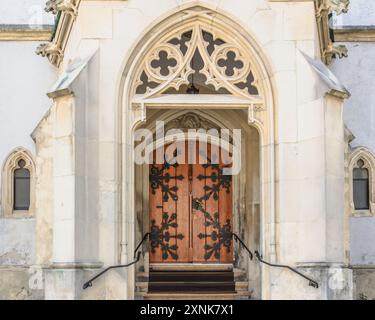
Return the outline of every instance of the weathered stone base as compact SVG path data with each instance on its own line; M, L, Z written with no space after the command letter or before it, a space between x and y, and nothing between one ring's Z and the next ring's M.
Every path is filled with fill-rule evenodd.
M8 267L0 267L0 300L35 300L44 299L44 295L42 273L40 268L28 267L15 267L12 266Z
M67 268L63 269L53 268L43 269L37 266L25 267L9 267L0 267L0 300L40 300L45 299L49 300L110 299L127 299L126 276L126 270L112 270L104 276L96 280L91 287L85 290L82 289L83 284L103 269L91 268ZM271 273L272 281L270 296L266 294L265 299L300 299L323 300L345 300L356 299L375 300L375 267L365 266L356 266L351 269L336 264L303 264L297 269L315 280L319 283L320 288L316 289L308 285L308 281L302 278L288 270L278 269L272 269Z
M88 268L77 267L73 268L51 268L45 270L45 300L106 300L127 299L126 271L122 270L112 270L107 273L93 282L93 286L83 290L83 284L102 270L98 268Z
M308 264L300 264L298 270L309 277L318 282L320 288L316 289L309 285L309 281L288 270L282 269L272 269L271 274L272 278L270 299L283 299L323 300L349 300L353 299L353 277L352 270L339 264L310 263Z
M375 300L375 266L370 267L368 266L353 266L354 289L354 299L361 300Z

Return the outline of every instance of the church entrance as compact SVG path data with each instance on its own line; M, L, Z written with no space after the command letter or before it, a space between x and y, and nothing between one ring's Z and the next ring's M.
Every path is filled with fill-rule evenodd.
M259 183L259 136L256 130L247 123L242 110L167 110L149 109L148 120L139 128L151 133L150 137L136 144L137 150L144 150L144 163L135 167L136 244L149 234L147 245L143 246L143 256L137 267L135 275L136 296L148 299L162 299L166 297L193 297L208 293L230 299L249 295L249 285L254 293L259 287L259 264L255 263L233 238L234 233L252 248L259 247L260 228ZM226 175L228 168L236 168L238 156L242 158L239 172L232 170L233 175ZM164 121L164 134L162 139L154 120ZM242 136L240 143L234 132L237 127L241 129ZM227 138L222 128L230 130ZM145 141L153 141L146 146ZM188 135L193 131L197 135ZM241 146L240 155L237 146ZM152 155L152 160L145 155Z
M120 217L121 225L120 259L126 263L139 242L151 234L149 245L143 245L141 259L128 278L128 288L138 296L145 297L151 292L202 291L231 292L244 293L250 288L254 297L262 296L261 278L268 280L267 275L240 245L232 239L232 232L250 248L265 248L276 243L275 179L274 118L277 114L274 110L272 85L268 64L259 45L250 34L229 18L204 6L198 5L182 9L154 25L136 46L124 65L120 86L118 124L121 149L119 156L119 173L121 177ZM229 146L222 144L224 149L239 150L236 163L240 163L229 177L221 174L227 162L221 158L217 164L212 157L208 162L161 161L149 162L148 156L151 151L174 141L193 141L188 132L217 129L221 140L225 135L223 130L229 130ZM131 165L136 157L136 146L145 151L140 158L147 160ZM164 132L159 136L158 122L164 122ZM219 145L215 139L209 139L211 149ZM266 257L276 250L265 252Z
M165 160L163 164L152 163L149 167L149 196L150 240L150 263L227 263L233 263L232 224L232 176L222 174L227 162L225 158L228 153L221 152L220 148L209 144L203 150L199 144L185 142L185 148L186 152L184 156L176 157L175 164L168 160L168 145L165 149Z

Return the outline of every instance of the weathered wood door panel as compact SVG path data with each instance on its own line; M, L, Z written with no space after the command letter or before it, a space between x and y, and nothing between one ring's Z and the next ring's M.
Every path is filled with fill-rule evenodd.
M214 165L209 158L207 164L200 164L203 156L196 145L197 164L190 164L186 163L171 165L167 163L150 165L150 185L149 204L151 235L151 242L150 263L185 263L189 262L226 263L231 263L233 259L233 253L231 232L232 216L232 193L231 176L222 176L223 162ZM219 158L219 149L217 148L212 156ZM207 153L211 156L211 146L208 144Z

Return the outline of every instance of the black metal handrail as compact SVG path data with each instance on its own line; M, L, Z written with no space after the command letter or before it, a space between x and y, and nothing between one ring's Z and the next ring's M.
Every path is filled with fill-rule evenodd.
M245 249L248 253L251 261L252 259L253 261L253 254L250 250L238 235L234 233L232 233L232 237L234 237L235 241L240 243Z
M152 233L148 232L143 237L139 244L137 246L134 252L134 258L135 260L127 264L123 265L117 265L111 266L105 269L96 275L88 281L83 285L83 289L87 289L87 288L92 286L92 282L98 278L105 273L112 269L119 268L125 268L135 264L140 260L141 252L138 251L145 241ZM319 288L319 284L314 280L288 265L283 265L270 263L264 260L261 255L258 251L253 251L258 261L262 263L272 267L283 268L287 269L297 274L305 279L309 281L309 285L315 288ZM235 240L235 241L240 243L248 253L251 260L253 259L253 254L250 249L249 249L241 238L236 234L232 232L232 236Z
M314 280L305 275L297 270L287 265L274 264L263 260L262 257L258 251L255 251L255 255L260 262L269 266L273 267L289 269L291 271L299 275L309 281L309 285L315 288L319 288L319 284Z
M289 269L291 271L297 274L305 279L309 281L309 285L315 288L319 288L319 284L314 280L288 265L283 265L270 263L264 260L258 251L255 251L254 253L259 262L260 262L269 266L273 267ZM243 241L237 234L233 233L232 232L232 237L242 245L248 253L251 260L253 259L253 254Z
M145 234L140 242L136 248L134 252L134 258L135 260L127 264L123 265L117 265L111 266L105 269L86 282L84 283L83 288L84 290L92 286L92 282L101 276L105 273L112 269L121 268L126 268L137 263L140 259L141 255L142 252L138 252L138 251L144 242L150 235L149 231L148 233Z

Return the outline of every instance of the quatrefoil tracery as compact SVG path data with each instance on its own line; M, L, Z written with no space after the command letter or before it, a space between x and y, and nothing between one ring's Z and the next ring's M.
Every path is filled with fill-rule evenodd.
M199 23L168 37L164 37L162 41L151 50L151 54L147 56L139 71L135 86L135 94L143 94L145 98L171 92L184 93L179 90L191 84L192 80L199 81L198 85L206 88L213 93L229 92L230 94L246 98L260 95L257 86L257 78L245 49L234 43L205 30Z

